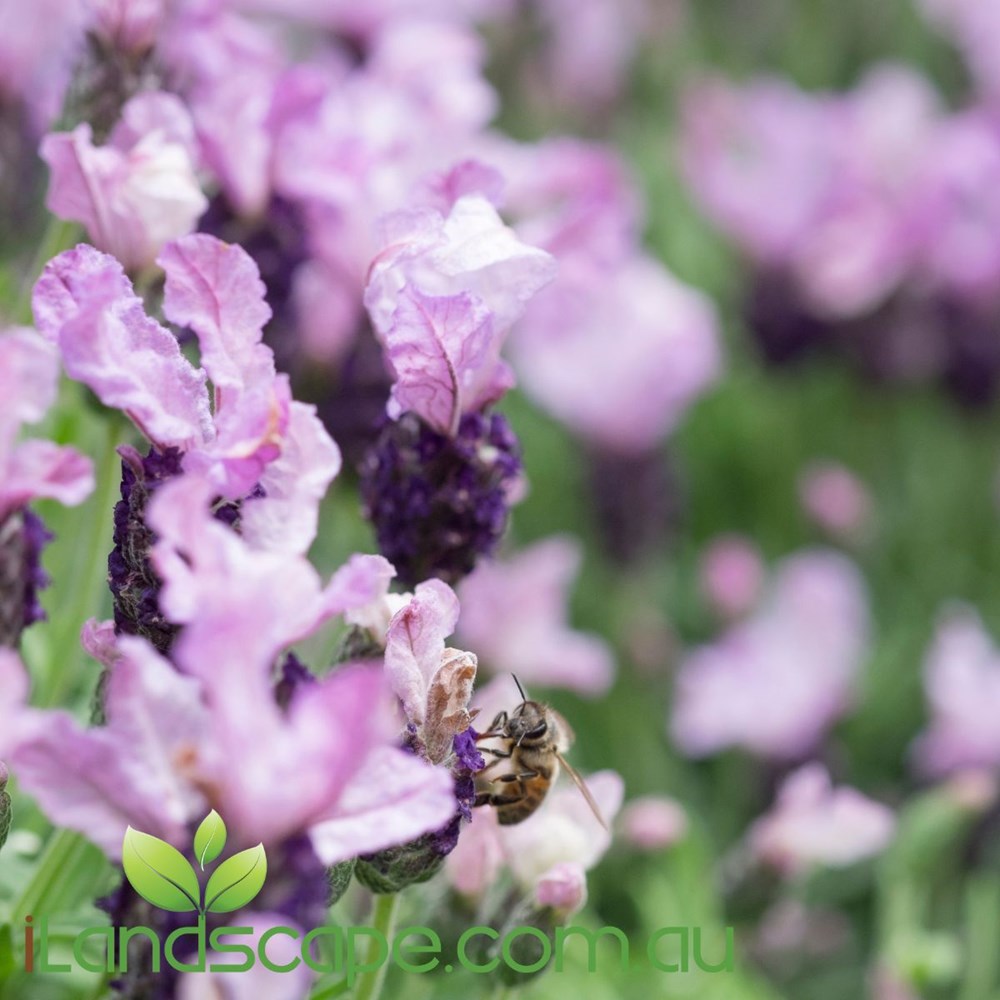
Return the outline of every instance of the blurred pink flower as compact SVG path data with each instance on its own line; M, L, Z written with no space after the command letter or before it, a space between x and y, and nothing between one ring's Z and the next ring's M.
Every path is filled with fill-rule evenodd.
M774 266L784 264L817 218L837 169L836 152L844 147L845 125L841 108L832 100L804 93L785 81L767 76L740 87L712 78L689 91L682 108L681 161L685 176L705 212L759 262Z
M645 0L542 0L538 5L540 18L548 34L544 52L546 82L557 102L565 106L577 107L593 115L596 107L606 106L618 97L627 80L631 62L648 26L652 4Z
M702 554L699 567L701 590L716 612L725 618L738 618L750 611L757 602L765 578L765 567L760 551L750 538L736 534L718 536L709 544Z
M462 611L458 626L459 643L476 651L482 663L493 673L516 672L524 684L567 688L592 697L607 690L613 678L614 662L610 648L598 636L573 630L568 624L568 590L580 569L582 554L579 543L569 536L558 536L536 543L507 559L480 563L474 572L461 583L458 590Z
M924 661L925 688L931 711L930 724L914 745L917 766L926 773L937 777L958 770L1000 767L1000 733L996 724L997 713L1000 709L1000 653L975 610L959 605L940 616L933 641Z
M58 353L31 328L0 329L0 399L4 400L0 413L0 524L14 511L36 498L51 498L71 506L81 503L93 490L94 476L92 462L72 448L41 440L16 441L22 425L39 422L55 401L58 382Z
M183 103L175 95L164 93L143 93L131 99L122 110L122 117L105 146L93 146L90 124L83 123L69 133L51 133L43 139L39 153L52 170L47 206L57 216L84 224L94 245L116 256L128 270L141 270L152 265L161 248L169 241L192 231L208 204L195 175L193 124Z
M79 46L81 30L86 20L86 0L35 0L30 5L17 0L0 0L0 22L5 26L0 35L0 94L9 102L22 101L27 105L33 129L42 132L59 113Z
M535 901L539 906L552 908L565 918L579 911L587 900L587 886L585 869L581 864L572 862L560 862L541 875L535 885Z
M825 770L820 764L810 764L792 773L782 785L774 808L754 823L748 834L750 850L757 859L790 876L817 866L841 867L850 865L879 853L890 843L895 830L895 816L889 808L846 786L833 787Z
M925 234L919 178L924 163L939 141L937 131L941 117L940 98L926 78L906 66L886 63L872 68L853 91L838 97L821 96L813 99L838 102L843 130L838 148L832 150L830 182L819 212L794 249L791 264L807 299L820 314L835 317L855 316L879 306L910 275L918 263Z
M868 650L869 617L865 584L857 568L841 554L819 549L791 555L777 566L762 606L752 617L731 627L718 641L691 651L680 666L669 729L675 742L690 756L703 756L737 745L765 758L794 759L811 750L851 703L857 676Z
M628 801L619 818L621 834L625 841L639 850L656 851L672 845L684 837L688 829L688 818L683 806L673 798L657 795L647 795Z
M931 148L922 159L918 193L924 236L920 261L927 280L934 286L964 298L984 299L989 306L1000 296L1000 132L1000 126L980 109L951 116L939 125Z
M560 258L558 278L534 302L512 337L511 358L525 390L536 402L589 442L609 450L628 453L648 451L672 431L693 401L717 378L721 365L717 318L709 298L678 280L655 259L638 254L607 266L581 253Z
M852 538L863 529L871 514L872 500L867 488L857 476L844 466L831 462L810 464L799 478L799 499L806 513L818 526L836 537Z
M682 160L688 182L705 211L762 267L790 272L816 314L836 318L857 316L881 305L917 269L928 234L921 180L924 163L940 145L941 110L938 95L924 77L903 65L881 64L873 68L853 91L841 94L803 92L782 81L764 77L741 87L710 80L689 95L682 141Z

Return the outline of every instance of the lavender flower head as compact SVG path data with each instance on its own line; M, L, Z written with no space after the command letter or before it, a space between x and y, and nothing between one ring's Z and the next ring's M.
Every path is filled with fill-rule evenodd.
M33 303L40 330L59 345L68 374L88 385L106 405L124 411L152 444L146 457L131 449L123 450L122 500L115 509L115 548L108 560L118 630L143 635L165 652L177 629L166 622L158 603L159 581L148 560L153 537L146 519L147 500L166 482L185 472L201 474L215 489L217 518L245 533L256 547L304 552L315 536L319 502L340 467L340 454L309 406L291 400L287 377L276 372L272 352L260 341L269 313L256 266L242 249L197 233L168 245L158 260L166 274L164 312L169 319L196 332L203 368L196 368L182 355L176 337L148 315L116 260L83 244L51 261L36 286Z
M554 263L547 253L524 245L501 221L493 206L483 195L463 194L454 201L447 216L431 209L396 213L384 221L384 247L370 266L365 302L395 379L387 410L390 420L362 464L362 492L367 514L375 526L380 549L394 564L402 581L409 586L432 576L454 583L471 571L478 557L492 552L504 531L510 498L520 467L517 442L503 417L485 412L512 384L514 377L499 355L506 332L535 292L552 278Z

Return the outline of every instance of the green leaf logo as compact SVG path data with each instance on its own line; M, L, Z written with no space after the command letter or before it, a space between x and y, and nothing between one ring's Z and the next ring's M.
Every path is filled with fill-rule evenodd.
M224 861L210 877L206 890L206 912L224 913L237 910L248 904L260 892L266 876L267 866L265 853L261 843L255 847L245 850Z
M200 867L204 872L205 865L215 860L221 853L226 843L227 835L225 824L217 812L213 809L201 823L194 837L194 851Z
M201 911L198 879L193 867L174 847L158 838L135 830L129 825L124 836L122 863L127 878L138 893L149 902L162 909L173 912Z

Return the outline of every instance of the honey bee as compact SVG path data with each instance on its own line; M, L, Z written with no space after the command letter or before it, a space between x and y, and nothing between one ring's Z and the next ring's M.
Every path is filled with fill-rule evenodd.
M563 756L576 738L566 720L550 706L529 699L515 675L514 680L523 701L510 713L502 711L497 714L487 731L477 736L477 743L493 740L495 744L478 747L483 754L493 758L475 777L476 791L475 806L494 805L500 825L513 825L524 821L538 809L557 778L561 764L580 790L597 819L606 830L607 825L594 798L581 777Z

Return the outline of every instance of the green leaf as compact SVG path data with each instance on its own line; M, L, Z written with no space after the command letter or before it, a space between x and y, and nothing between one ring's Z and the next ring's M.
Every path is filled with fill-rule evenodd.
M201 823L194 837L194 851L202 870L219 856L224 848L228 836L224 822L217 812L213 809Z
M266 857L262 843L254 847L241 852L223 862L210 877L206 890L206 912L224 913L240 909L256 897L263 885L267 870Z
M194 869L181 853L169 844L155 837L135 830L129 826L124 837L122 862L126 877L138 893L149 902L162 909L174 912L186 912L199 909L200 890Z

